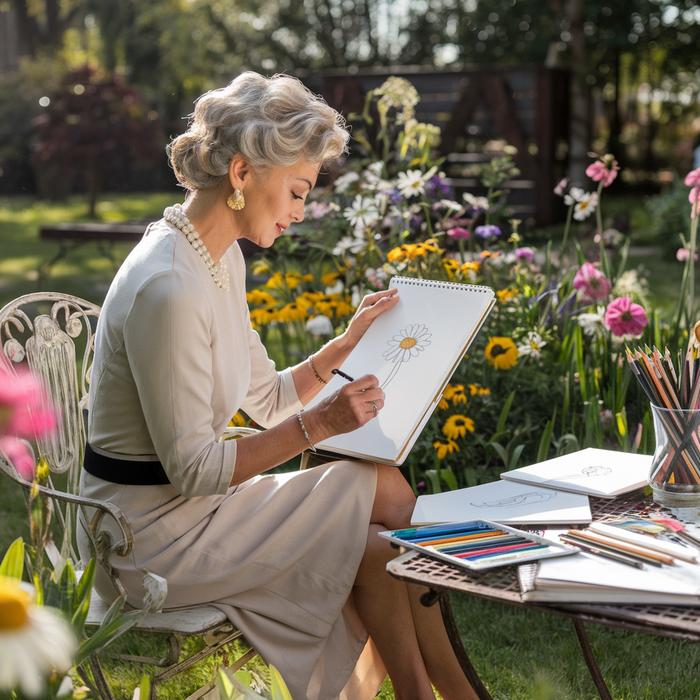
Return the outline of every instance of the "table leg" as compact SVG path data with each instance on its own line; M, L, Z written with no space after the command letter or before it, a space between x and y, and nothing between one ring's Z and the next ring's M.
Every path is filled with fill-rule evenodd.
M439 601L441 611L444 624L453 649L463 671L480 700L492 700L492 696L488 692L471 662L467 652L463 645L453 614L449 596L446 591L437 592L432 589L421 597L422 604L429 606Z
M577 619L572 619L573 624L582 653L590 674L595 685L601 700L612 700L612 697L596 661L593 651L591 646L583 623Z

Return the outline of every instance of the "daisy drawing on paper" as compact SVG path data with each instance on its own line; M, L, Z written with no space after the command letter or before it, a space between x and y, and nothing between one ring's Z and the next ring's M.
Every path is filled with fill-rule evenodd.
M415 323L404 328L387 343L389 347L382 355L387 362L393 363L390 373L381 386L383 390L394 378L403 364L416 357L430 345L432 335L427 326L421 323Z

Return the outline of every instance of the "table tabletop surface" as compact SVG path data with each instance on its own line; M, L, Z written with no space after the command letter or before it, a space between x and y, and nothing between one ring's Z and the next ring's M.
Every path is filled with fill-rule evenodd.
M562 614L615 627L693 641L700 641L700 606L596 604L575 604L527 602L522 600L517 576L517 566L512 565L486 571L474 572L413 551L407 551L389 563L387 569L392 575L407 582L424 585L434 590L466 593L489 599ZM642 517L657 513L668 516L668 512L639 493L613 499L589 498L594 520L609 520L627 517Z

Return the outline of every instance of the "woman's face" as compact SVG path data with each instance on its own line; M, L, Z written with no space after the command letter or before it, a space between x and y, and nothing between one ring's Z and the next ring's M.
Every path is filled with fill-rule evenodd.
M300 159L295 164L288 166L276 166L259 169L248 167L241 180L240 188L244 195L246 203L244 209L236 213L245 237L263 248L270 247L289 225L303 220L305 202L310 191L315 184L321 165Z

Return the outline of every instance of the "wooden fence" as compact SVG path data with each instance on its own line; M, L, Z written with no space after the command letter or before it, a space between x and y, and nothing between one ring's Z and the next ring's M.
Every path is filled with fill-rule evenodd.
M551 193L555 184L566 172L568 144L569 104L569 75L567 71L536 66L485 67L456 71L440 71L423 68L398 67L355 71L328 71L302 76L304 82L325 97L330 104L345 114L361 111L367 91L380 85L389 75L398 75L410 81L420 93L421 100L416 109L416 119L441 126L442 132L441 150L446 158L444 169L458 193L468 191L474 194L484 194L476 175L476 166L485 161L506 142L518 148L516 160L522 174L508 183L510 209L516 217L543 225L559 220L562 215L562 203Z

